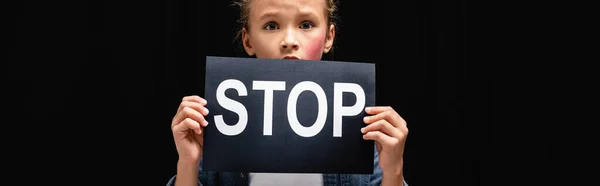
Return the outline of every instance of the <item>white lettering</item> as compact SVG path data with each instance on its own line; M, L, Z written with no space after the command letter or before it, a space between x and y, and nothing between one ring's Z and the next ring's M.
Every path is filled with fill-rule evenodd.
M217 88L216 93L216 97L217 101L222 107L226 109L234 112L238 114L239 118L237 124L231 125L227 125L224 121L222 115L215 115L214 117L216 128L223 134L231 136L240 134L245 128L247 124L248 118L247 111L243 104L234 100L230 99L225 96L225 91L232 88L238 91L239 96L247 96L247 92L246 88L242 82L238 80L233 79L229 79L222 82Z

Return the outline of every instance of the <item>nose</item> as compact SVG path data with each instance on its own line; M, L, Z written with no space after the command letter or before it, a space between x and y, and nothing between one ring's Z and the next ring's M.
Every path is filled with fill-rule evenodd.
M294 50L298 49L299 45L299 43L295 35L295 33L293 29L288 29L284 38L281 43L281 49L284 50Z

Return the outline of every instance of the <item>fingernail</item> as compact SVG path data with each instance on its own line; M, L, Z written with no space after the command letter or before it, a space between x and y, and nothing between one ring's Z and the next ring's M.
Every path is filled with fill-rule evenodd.
M207 115L209 112L210 111L206 108L204 108L204 111Z
M363 120L366 124L369 120L369 117L364 117Z
M204 126L207 126L209 123L207 120L204 120Z
M371 108L370 107L366 107L365 110L367 112L371 111Z
M364 133L365 128L363 128L365 127L361 128L361 133Z
M205 104L203 105L207 104L207 101L205 99L203 99L201 100L202 104Z

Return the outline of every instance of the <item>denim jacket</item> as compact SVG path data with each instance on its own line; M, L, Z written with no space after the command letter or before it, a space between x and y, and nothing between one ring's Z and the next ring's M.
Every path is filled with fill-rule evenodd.
M373 174L323 174L323 186L339 186L344 185L355 186L380 185L382 180L382 170L378 163L378 153L375 147L374 164L374 170ZM226 186L249 185L249 173L231 172L212 172L202 171L200 168L198 178L199 181L198 185L203 186ZM167 186L174 186L176 175L175 175L168 181ZM405 180L403 180L403 185L408 186Z

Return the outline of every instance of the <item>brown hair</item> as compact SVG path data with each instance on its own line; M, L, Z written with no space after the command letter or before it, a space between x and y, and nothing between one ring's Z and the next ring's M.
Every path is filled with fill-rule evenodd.
M232 5L239 7L240 13L240 18L238 19L238 23L240 23L240 29L239 29L235 38L235 41L239 41L241 36L242 30L244 27L248 32L249 30L249 26L250 4L252 0L235 0L235 1ZM338 18L337 16L338 2L337 0L325 0L327 4L326 5L325 13L327 17L328 24L326 25L333 25L335 26L337 32L337 25L336 25ZM329 32L326 33L329 34Z

